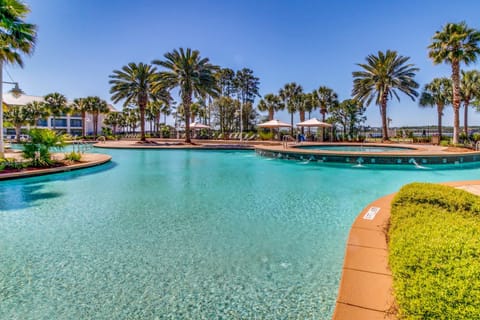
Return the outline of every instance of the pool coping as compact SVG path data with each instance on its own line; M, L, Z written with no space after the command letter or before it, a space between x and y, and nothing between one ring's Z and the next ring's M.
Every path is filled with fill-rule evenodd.
M354 151L322 150L309 149L301 147L326 146L338 145L345 146L358 146L358 143L290 143L290 144L262 146L255 146L255 152L261 156L296 161L309 161L323 163L343 163L366 166L371 165L413 165L418 166L429 165L446 164L461 165L467 163L475 163L480 162L480 151L474 151L448 150L448 147L444 147L433 145L397 144L389 144L367 143L362 145L366 147L386 147L405 148L405 151L374 152Z
M103 154L82 154L82 162L75 163L73 164L60 167L48 168L36 170L28 171L22 171L7 173L0 173L0 181L15 179L30 177L52 174L65 172L87 168L100 165L109 162L113 158L109 155Z
M332 319L337 320L349 320L354 319L359 320L396 319L396 309L392 286L392 275L388 263L388 251L387 234L390 215L391 203L396 193L392 193L376 200L367 205L359 214L352 225L347 242L344 260L335 309ZM440 184L451 186L471 192L480 194L480 180L470 180L468 181L445 182ZM373 215L372 207L380 208L377 213Z

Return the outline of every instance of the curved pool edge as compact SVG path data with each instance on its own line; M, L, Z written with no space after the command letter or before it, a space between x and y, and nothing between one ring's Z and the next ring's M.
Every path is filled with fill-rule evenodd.
M452 164L456 165L465 163L480 162L480 151L460 152L444 151L445 147L430 145L424 145L420 146L405 144L400 144L395 146L407 148L405 151L397 152L355 152L305 149L297 148L300 146L312 146L320 144L293 144L295 145L271 146L256 146L255 150L258 155L271 158L299 161L305 161L323 163L342 163L367 166L370 165L416 165L414 166L445 164ZM364 146L382 146L378 144L367 144Z
M8 173L0 174L0 181L24 178L65 172L98 166L107 163L113 158L109 155L103 154L82 154L82 161L86 162L76 163L70 165L59 167L42 169L31 171L23 171Z
M395 306L392 284L392 275L388 263L388 251L387 234L390 215L391 204L396 192L377 199L369 204L362 210L353 223L347 241L342 272L334 313L332 319L337 320L351 319L366 320L396 319ZM480 193L480 180L469 180L465 181L445 182L441 184ZM373 214L372 208L378 208L377 214Z

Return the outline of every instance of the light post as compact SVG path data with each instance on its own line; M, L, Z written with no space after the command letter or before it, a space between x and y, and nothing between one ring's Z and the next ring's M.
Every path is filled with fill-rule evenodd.
M4 138L3 129L4 131L3 122L4 117L3 114L3 83L7 84L11 84L14 85L14 88L10 90L10 91L14 97L18 98L23 92L19 87L19 86L17 82L13 82L3 81L2 76L2 72L0 72L0 83L1 81L0 88L0 158L4 158L5 154L4 142Z

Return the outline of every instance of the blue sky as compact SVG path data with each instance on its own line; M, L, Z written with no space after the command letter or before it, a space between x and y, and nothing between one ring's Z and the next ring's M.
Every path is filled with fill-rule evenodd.
M237 1L190 1L121 0L111 1L85 0L26 0L32 11L27 20L38 25L38 42L34 55L25 59L25 68L9 66L6 69L14 81L18 81L27 94L43 95L57 90L71 99L95 94L110 102L108 75L129 62L150 62L154 59L161 59L165 53L181 46L197 49L214 64L234 69L251 68L260 79L260 94L276 92L285 84L294 81L308 91L323 85L333 88L342 100L349 98L352 86L352 73L368 54L387 49L397 50L399 54L411 57L411 62L421 69L416 78L422 86L436 76L450 76L450 67L445 65L434 65L428 57L427 48L433 34L447 22L466 21L470 27L479 28L480 1L470 0L449 1L445 0L399 1L372 0L316 1L247 0ZM394 126L436 124L436 112L432 109L421 109L407 97L402 95L400 103L393 101L389 103L388 112ZM381 123L377 105L370 105L367 114L367 124L376 126ZM470 125L480 125L480 113L470 111ZM444 125L452 125L451 109L446 109ZM290 119L286 113L277 117L284 120ZM466 68L479 68L477 63ZM3 79L11 80L6 73Z

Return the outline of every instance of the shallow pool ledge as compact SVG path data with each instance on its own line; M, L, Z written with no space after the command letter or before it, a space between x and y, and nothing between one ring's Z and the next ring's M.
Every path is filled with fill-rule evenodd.
M333 316L333 320L368 320L397 319L392 284L392 275L388 263L388 251L387 234L390 215L391 203L396 193L378 199L364 208L353 223L347 242L345 257L336 305ZM442 184L465 190L480 196L480 180L468 181L447 182Z
M109 162L113 158L109 155L103 154L82 154L82 162L72 164L60 167L48 168L38 170L28 171L23 171L8 173L0 174L0 181L13 179L30 177L51 174L71 171L100 165Z

